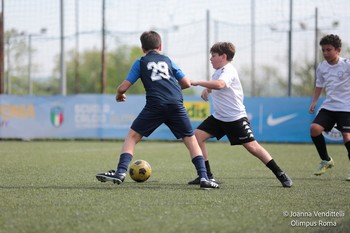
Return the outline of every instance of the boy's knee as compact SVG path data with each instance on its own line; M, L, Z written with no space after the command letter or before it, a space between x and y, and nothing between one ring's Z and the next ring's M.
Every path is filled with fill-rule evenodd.
M319 135L323 132L323 128L319 125L314 123L312 125L311 123L310 129L310 133L312 137L314 137Z

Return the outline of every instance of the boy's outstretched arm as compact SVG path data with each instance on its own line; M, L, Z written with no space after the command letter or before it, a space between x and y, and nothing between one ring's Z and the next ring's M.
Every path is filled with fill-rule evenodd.
M190 87L191 86L191 82L187 77L183 77L180 81L179 79L179 83L182 89L185 89Z
M194 86L200 86L205 87L209 89L220 90L218 89L223 89L226 85L226 83L222 80L209 80L211 81L201 80L197 81L191 80L191 85Z
M129 81L125 80L118 86L116 96L116 101L119 102L124 102L126 99L126 94L125 96L126 91L130 88L132 84Z

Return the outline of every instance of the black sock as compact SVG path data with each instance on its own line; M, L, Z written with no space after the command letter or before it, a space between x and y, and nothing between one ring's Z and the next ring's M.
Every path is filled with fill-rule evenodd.
M350 161L350 141L344 144L348 152L348 156Z
M321 133L320 135L319 135L315 137L311 136L313 142L317 150L319 155L322 160L330 161L330 158L328 154L324 137Z
M283 172L279 167L274 160L274 159L271 160L265 165L277 176L281 173Z
M208 177L213 177L213 174L212 174L209 162L209 160L207 160L206 162L205 160L205 164L207 171L207 173Z

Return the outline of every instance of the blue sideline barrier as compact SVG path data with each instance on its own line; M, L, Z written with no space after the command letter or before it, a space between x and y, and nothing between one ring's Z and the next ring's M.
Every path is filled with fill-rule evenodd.
M145 104L145 97L141 95L128 95L126 103L116 103L113 95L83 95L61 96L22 96L0 95L0 138L7 139L13 138L24 139L58 138L69 139L81 138L86 139L92 138L103 139L124 139L132 122ZM284 97L280 98L254 97L246 97L244 102L246 106L249 120L256 139L261 142L273 142L310 143L309 127L316 114L309 114L308 109L311 102L311 97ZM202 101L199 96L185 96L184 104L187 109L194 128L211 113L212 109L210 103ZM152 134L148 139L171 140L176 139L164 124ZM334 129L325 134L326 140L333 143L342 142L341 134Z

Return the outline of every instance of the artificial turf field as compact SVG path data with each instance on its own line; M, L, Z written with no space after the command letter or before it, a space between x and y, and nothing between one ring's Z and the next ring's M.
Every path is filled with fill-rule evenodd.
M229 147L228 143L208 142L211 166L215 176L222 186L220 190L200 190L198 186L186 185L189 180L196 177L195 170L184 144L177 142L165 142L143 141L136 146L135 159L145 159L152 165L152 176L144 183L135 183L128 176L123 184L101 183L95 179L95 174L115 168L122 143L109 141L0 141L0 233L36 233L66 232L97 233L129 232L174 233L251 232L350 232L350 182L345 180L350 170L350 165L344 145L329 145L328 149L335 162L335 166L319 178L312 175L320 162L312 144L262 144L294 181L293 188L283 188L270 171L256 158L252 156L240 146Z

